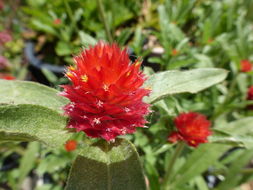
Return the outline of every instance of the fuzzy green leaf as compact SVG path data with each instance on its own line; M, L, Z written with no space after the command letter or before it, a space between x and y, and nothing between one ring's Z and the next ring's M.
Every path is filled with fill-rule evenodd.
M138 155L133 145L129 141L122 139L117 139L114 143L110 143L110 144L103 140L101 140L89 146L85 146L80 155L76 159L72 167L68 181L67 185L66 190L81 190L85 189L108 190L131 190L135 189L141 190L145 190L146 188L141 166L139 160Z
M196 93L222 81L226 78L228 72L224 69L210 68L204 68L200 69L195 69L187 71L177 71L175 70L167 71L151 75L149 79L145 82L144 86L152 89L150 96L143 99L148 103L152 103L166 97L167 96L175 94L188 92L191 93Z
M62 146L65 142L71 135L65 128L67 123L67 118L53 110L48 109L48 108L36 105L27 105L22 104L18 105L4 105L0 106L0 141L32 141L36 140L40 141L49 146L53 147L58 146Z
M0 78L0 105L4 104L11 105L27 104L38 105L46 107L56 111L60 113L62 113L62 109L61 109L64 105L68 103L68 100L65 98L57 95L58 91L54 89L37 83L24 81L15 81L1 80Z

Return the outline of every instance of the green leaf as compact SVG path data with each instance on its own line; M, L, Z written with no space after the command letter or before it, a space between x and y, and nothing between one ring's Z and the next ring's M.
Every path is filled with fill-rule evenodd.
M59 41L56 46L55 50L56 50L57 55L62 56L69 55L73 53L73 48L71 47L72 45L68 43L63 41Z
M80 32L78 33L81 41L81 44L86 46L91 45L95 45L97 43L96 39L91 36L88 34L82 31L78 31Z
M29 173L31 171L35 164L36 158L36 154L37 154L39 150L39 146L38 142L33 142L29 143L26 151L21 160L19 170L20 171L19 175L18 184L21 185L21 184L25 178Z
M218 130L223 131L228 134L230 135L230 139L234 139L238 142L244 143L242 144L247 148L253 148L253 130L252 125L253 121L253 117L247 117L231 122L227 123L229 124L222 125L216 124Z
M218 158L222 155L224 151L228 149L229 147L228 145L214 144L203 144L193 151L193 153L185 160L187 160L185 164L177 171L177 175L175 177L173 181L173 186L179 186L184 184L190 180L204 172L209 167L216 162Z
M23 141L31 141L38 140L51 147L62 146L65 142L71 135L65 128L67 124L67 118L60 114L55 111L49 109L38 105L27 105L21 104L19 105L5 105L0 106L0 141L8 141L12 140Z
M60 113L62 113L62 107L68 103L68 101L66 98L57 95L58 91L52 88L36 83L32 82L20 81L15 81L1 80L0 78L0 105L5 104L15 105L24 104L40 105L51 109Z
M68 181L67 185L66 190L81 190L85 189L108 190L138 190L142 190L146 189L145 184L144 178L139 160L138 155L135 148L129 141L122 139L116 139L115 143L110 143L110 144L103 140L101 140L89 146L88 145L84 147L80 155L76 159L72 167Z
M151 88L152 90L150 96L143 99L148 103L152 103L173 94L188 92L191 93L196 93L222 81L226 78L228 72L224 69L210 68L203 68L201 69L195 69L187 71L167 71L151 75L149 79L145 82L144 87Z
M240 156L238 157L241 159L236 159L229 168L228 172L227 170L228 175L226 177L224 181L219 184L217 190L230 190L239 185L238 183L243 177L243 175L239 173L241 173L241 169L252 159L253 155L253 150L247 150L243 152L242 152Z

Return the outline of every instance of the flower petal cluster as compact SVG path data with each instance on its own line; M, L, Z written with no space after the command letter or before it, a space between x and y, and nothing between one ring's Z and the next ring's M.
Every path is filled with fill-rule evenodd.
M65 114L69 116L70 120L68 124L68 128L75 128L76 130L85 132L88 136L96 138L102 138L108 141L114 140L116 136L121 135L134 133L137 127L144 127L146 121L144 116L148 114L150 105L143 102L142 99L150 93L150 89L141 88L146 79L144 75L140 70L141 61L137 60L132 64L129 58L126 49L122 50L115 44L110 45L100 41L97 45L88 49L83 51L80 55L74 57L75 66L69 66L66 76L72 81L72 85L63 85L64 90L61 94L69 99L72 102L64 107Z
M207 120L205 116L201 114L194 112L191 112L187 113L182 113L177 117L175 118L174 123L176 127L177 131L172 132L168 137L168 141L174 143L180 140L180 141L184 141L190 146L196 147L201 143L206 143L207 141L207 137L212 134L211 133L210 126L211 124L209 120Z
M241 68L241 71L244 72L250 72L252 69L252 65L250 61L248 60L241 60L240 64Z

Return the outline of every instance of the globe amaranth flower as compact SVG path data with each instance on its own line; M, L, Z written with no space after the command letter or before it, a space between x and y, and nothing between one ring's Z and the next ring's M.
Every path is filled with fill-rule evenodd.
M77 141L75 140L68 140L65 144L65 150L69 152L76 150L77 146Z
M12 37L9 31L5 30L7 31L1 31L0 34L0 45L2 45L10 41L12 41Z
M207 120L205 116L201 114L193 112L188 112L190 113L182 113L177 117L175 118L174 123L177 130L177 131L172 132L168 137L168 141L172 143L174 143L178 141L184 141L190 146L196 147L201 143L206 143L207 141L207 137L212 134L211 133L210 126L211 124L209 120Z
M243 72L250 72L252 69L252 65L250 61L248 60L241 60L240 65L242 73Z
M248 88L247 95L247 100L253 100L253 86L251 86ZM253 105L248 105L247 108L253 110Z
M1 74L0 72L0 79L9 80L14 80L17 79L13 76L9 74Z
M66 76L72 81L72 85L63 85L64 90L61 94L69 99L72 102L64 107L65 114L69 116L70 120L68 124L68 128L74 128L78 131L83 131L89 136L95 138L102 138L108 141L114 140L116 136L121 135L134 133L137 127L144 127L146 121L143 117L149 113L149 104L143 103L142 98L150 93L150 89L141 88L146 79L144 75L140 70L141 61L137 60L133 63L130 62L126 49L122 50L115 44L110 45L100 41L97 45L88 49L83 51L80 55L74 57L75 66L69 66Z

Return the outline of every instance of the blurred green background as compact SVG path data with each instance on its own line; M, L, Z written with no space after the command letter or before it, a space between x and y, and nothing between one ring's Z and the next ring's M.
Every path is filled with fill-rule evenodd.
M0 78L12 76L19 80L33 80L56 88L67 82L62 73L65 66L72 64L72 56L100 40L115 42L129 50L129 56L133 60L140 56L143 61L143 69L147 76L155 72L170 70L183 70L209 67L223 68L229 71L229 75L226 81L197 94L186 94L174 95L156 103L153 107L154 112L149 116L149 129L138 130L134 135L126 136L136 145L140 155L150 190L160 190L159 182L164 174L165 168L174 150L174 145L167 143L167 136L173 129L173 119L179 112L193 111L200 112L208 116L213 124L214 134L210 141L226 144L226 146L217 146L199 150L188 148L176 163L175 172L184 166L186 174L181 182L177 180L179 190L206 190L210 189L223 190L251 190L250 182L253 178L252 150L253 146L253 113L249 106L253 103L251 99L247 98L248 89L253 83L253 71L242 72L242 60L253 61L253 0L247 0L99 0L95 1L85 0L0 0ZM63 146L61 150L54 150L48 149L36 142L26 143L14 143L0 142L0 188L5 190L12 189L58 190L63 189L71 164L77 153L66 151ZM77 134L72 138L79 140L80 146L83 134ZM219 137L228 137L226 142L219 142ZM239 138L235 140L230 138L231 133ZM194 160L193 154L198 156L200 160ZM213 155L212 161L208 160Z

